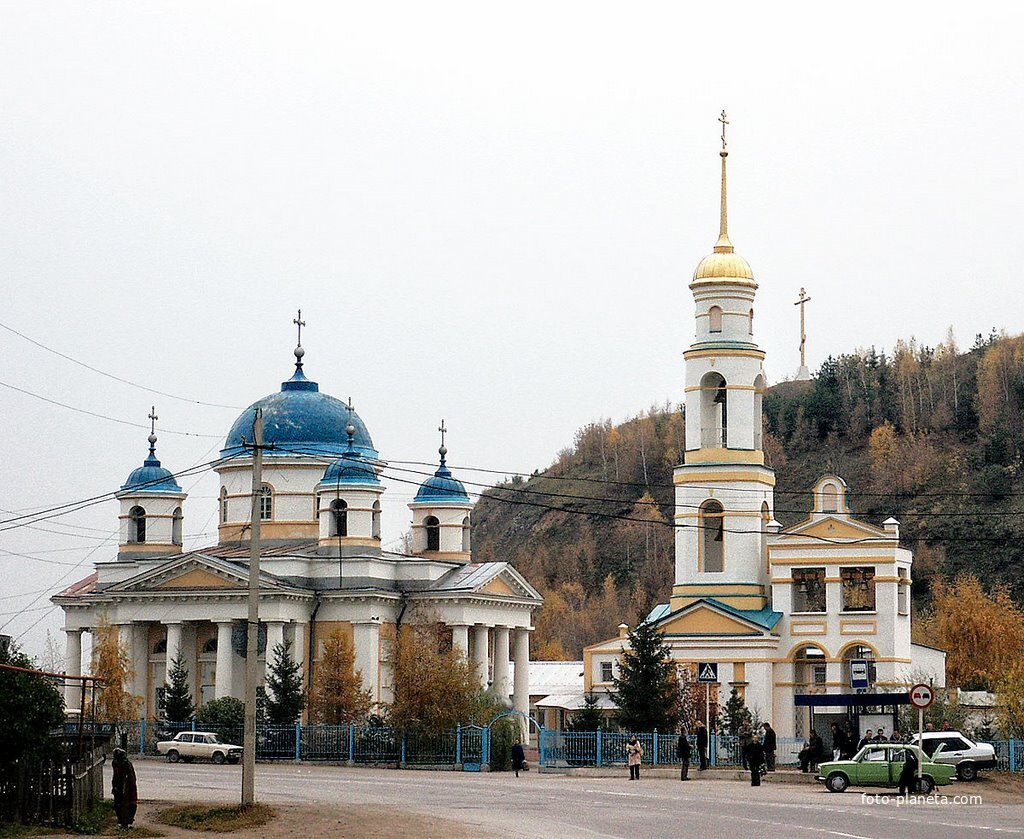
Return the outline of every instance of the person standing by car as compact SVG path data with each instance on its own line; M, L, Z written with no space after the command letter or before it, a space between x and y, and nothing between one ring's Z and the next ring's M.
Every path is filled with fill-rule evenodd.
M699 721L697 725L696 742L699 758L699 767L702 772L708 768L708 753L709 735L708 730L704 723Z
M630 780L639 780L640 776L640 767L644 751L642 746L635 735L631 735L630 739L626 747L627 757L627 761L630 771Z
M138 802L137 782L135 770L124 749L116 748L113 753L112 762L112 794L115 813L120 827L126 829L130 827L134 821L137 810Z
M911 748L904 748L905 760L903 768L899 777L899 794L908 796L912 791L916 791L917 783L918 758L915 750Z
M767 772L774 772L777 746L777 738L776 733L769 722L763 722L762 727L764 732L762 742L762 746L764 754L765 766Z
M681 762L680 780L683 781L689 780L688 773L691 754L691 748L685 727L681 733L677 745L677 756Z

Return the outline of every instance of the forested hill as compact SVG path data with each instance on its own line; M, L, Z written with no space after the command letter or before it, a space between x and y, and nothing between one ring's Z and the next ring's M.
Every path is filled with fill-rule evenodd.
M903 543L915 550L915 597L919 607L927 603L930 580L970 570L986 583L1005 582L1019 602L1024 600L1024 473L1024 338L993 335L961 353L951 339L935 348L900 342L890 356L872 349L826 360L812 382L786 382L771 388L764 398L765 456L777 472L776 518L788 526L804 517L810 506L809 488L824 471L835 471L848 481L853 514L877 524L892 514L900 520ZM583 645L611 636L622 618L631 624L654 603L666 601L673 581L672 470L682 457L685 418L679 405L654 408L617 427L608 421L587 425L545 472L497 486L478 502L474 515L474 554L483 559L509 558L546 595L546 605L536 619L535 656L551 658L579 656Z

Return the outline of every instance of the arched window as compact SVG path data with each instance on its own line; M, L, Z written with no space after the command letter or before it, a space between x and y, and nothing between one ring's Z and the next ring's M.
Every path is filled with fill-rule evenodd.
M794 681L799 693L824 692L826 680L826 663L825 654L820 648L810 645L805 645L796 652L793 657L794 665Z
M713 306L708 310L709 328L709 332L716 333L720 333L722 330L722 322L723 310L717 306Z
M764 423L763 414L763 395L765 388L765 380L763 376L759 374L755 379L754 384L754 398L753 415L754 431L753 448L761 451L763 443L763 427Z
M821 508L823 512L838 512L839 498L838 489L836 485L832 483L825 483L821 490Z
M259 506L261 520L271 520L273 517L273 488L268 484L263 484L260 489Z
M144 509L140 506L135 505L129 510L128 535L128 543L145 543L146 539L146 514Z
M471 541L471 528L470 517L466 516L463 520L462 525L462 551L466 553L470 553Z
M859 644L853 644L843 652L843 681L846 686L851 685L852 665L852 660L865 660L867 664L867 673L869 684L874 687L877 678L875 653L870 647Z
M728 391L725 379L717 372L708 372L701 381L701 448L722 448L727 446L728 436L727 430L728 420Z
M314 493L313 502L314 500L314 514L313 516L314 520L319 520L320 510L322 503L322 494L318 493Z
M724 509L719 502L711 500L704 503L700 510L701 546L702 571L710 573L722 572L724 568Z
M227 522L228 518L228 493L226 487L222 485L219 497L220 520L222 524Z
M181 546L183 542L183 515L181 507L176 507L173 513L172 524L172 544Z
M330 509L331 535L344 537L348 535L347 528L347 503L343 500L338 499L331 502Z
M753 335L754 313L753 308L750 308L748 316L748 330L749 334Z
M426 551L440 551L440 524L438 519L433 516L429 516L424 521L424 525L426 532Z
M372 538L378 540L381 538L381 505L379 501L375 501L372 508Z

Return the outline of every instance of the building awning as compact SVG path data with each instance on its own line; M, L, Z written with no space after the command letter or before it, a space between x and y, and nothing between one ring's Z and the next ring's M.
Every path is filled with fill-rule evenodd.
M904 705L910 704L909 692L900 693L873 693L851 694L797 694L794 698L795 706L830 707L870 707Z
M571 693L569 694L552 694L536 702L536 708L552 708L573 711L581 710L586 706L584 693ZM597 709L602 710L617 710L617 705L607 696L597 694Z

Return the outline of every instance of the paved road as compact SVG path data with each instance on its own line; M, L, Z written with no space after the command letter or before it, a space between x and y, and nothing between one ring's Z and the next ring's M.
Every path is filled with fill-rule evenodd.
M816 837L937 839L943 837L1024 835L1024 805L987 805L933 804L899 808L892 804L864 804L859 793L830 794L819 788L777 784L753 788L741 782L644 780L566 777L529 772L517 780L509 773L492 774L387 770L278 764L257 767L258 798L267 801L378 805L446 817L475 828L482 835L561 839L568 837L650 837L695 836L711 839L741 836ZM236 801L240 787L240 768L141 761L136 763L141 797L171 800Z

